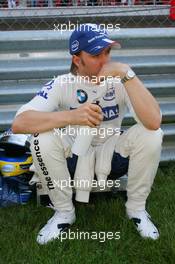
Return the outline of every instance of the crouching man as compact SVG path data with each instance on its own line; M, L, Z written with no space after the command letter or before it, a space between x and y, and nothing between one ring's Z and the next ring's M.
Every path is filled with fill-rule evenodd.
M70 73L59 76L45 85L30 102L20 108L14 120L12 129L14 133L26 133L33 134L31 145L33 160L41 181L47 190L55 212L53 216L40 231L37 237L37 243L44 244L59 237L60 233L75 222L75 210L72 200L72 187L68 184L62 189L57 182L65 181L70 182L70 174L66 160L68 157L72 157L71 148L77 135L65 135L61 137L58 133L54 133L54 128L78 127L85 126L98 129L105 128L120 129L127 107L137 123L120 135L107 135L102 138L98 135L94 136L88 152L84 157L78 157L76 171L81 175L82 164L91 164L92 166L83 171L88 177L94 175L94 169L98 179L107 179L110 171L117 172L122 168L121 176L128 171L126 213L129 219L133 220L138 231L142 237L157 239L160 235L145 208L146 200L150 192L159 163L162 143L161 116L159 106L155 99L135 74L128 64L110 61L110 50L115 43L110 39L105 31L100 29L96 24L83 24L72 33L69 42L69 51L72 56L72 63ZM89 198L89 190L77 190L77 200L87 202ZM79 84L80 77L85 77L83 83ZM104 159L106 151L108 147L109 155ZM114 81L116 76L120 78L119 82ZM104 162L98 161L99 156ZM113 142L110 148L108 142ZM108 76L113 77L113 82ZM94 104L97 100L99 104Z

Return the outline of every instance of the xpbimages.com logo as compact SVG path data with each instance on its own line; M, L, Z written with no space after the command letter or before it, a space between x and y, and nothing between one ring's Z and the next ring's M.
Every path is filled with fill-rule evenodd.
M103 243L107 241L105 240L119 240L120 238L120 233L119 231L115 232L109 231L108 232L102 231L96 232L98 231L90 231L92 232L86 231L79 231L78 229L75 231L71 231L69 228L68 231L65 231L61 232L60 236L60 240L61 242L68 239L71 240L99 240L99 242Z
M116 128L108 127L107 128L103 127L98 128L82 127L73 127L69 125L67 127L63 128L54 128L54 136L58 135L56 136L64 137L65 135L74 136L74 137L80 135L87 136L91 135L93 136L97 136L100 138L107 138L105 137L110 136L114 135L118 136L122 133L121 132L120 128Z
M106 76L102 75L97 77L98 76L93 76L93 75L90 77L86 75L87 76L75 75L61 75L63 76L59 76L59 81L60 79L61 84L75 84L80 85L90 83L88 84L96 85L105 86L107 84L117 84L121 83L121 79L120 76Z
M68 31L73 31L77 29L79 29L79 31L84 31L85 27L86 27L87 30L89 26L89 30L96 31L98 31L100 27L100 30L100 31L105 33L107 30L107 32L118 31L120 30L120 24L114 24L110 23L104 24L105 23L95 24L88 23L86 24L81 24L77 21L76 23L71 23L69 20L68 23L61 23L55 24L54 22L54 31L58 31L62 33Z
M87 179L79 179L81 180L75 179L77 180L68 178L70 179L66 180L67 179L62 180L54 180L53 182L53 186L56 187L56 185L59 189L63 190L66 188L72 188L84 190L95 188L99 188L100 191L104 191L106 189L111 189L112 187L119 188L120 188L120 180L118 179L114 180L110 179L107 180L103 179L98 180L98 181L94 179L91 181L90 181Z

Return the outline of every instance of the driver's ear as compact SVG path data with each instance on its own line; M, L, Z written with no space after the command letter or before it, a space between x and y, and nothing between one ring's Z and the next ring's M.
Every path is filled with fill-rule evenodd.
M73 55L72 60L72 61L77 67L78 69L80 61L80 57L76 55Z

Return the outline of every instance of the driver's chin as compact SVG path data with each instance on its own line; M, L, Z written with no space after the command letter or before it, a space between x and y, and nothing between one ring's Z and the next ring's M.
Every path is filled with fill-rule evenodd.
M91 73L90 77L91 75L91 78L93 78L97 77L101 69L101 67L97 72L97 70L92 73Z
M93 80L95 80L97 77L97 73L93 73L95 74L90 75L90 79Z

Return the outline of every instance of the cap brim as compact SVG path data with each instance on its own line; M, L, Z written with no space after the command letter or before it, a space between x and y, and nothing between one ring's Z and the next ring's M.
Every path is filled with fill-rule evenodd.
M98 42L94 43L96 44L90 47L89 46L85 49L83 50L86 52L92 55L97 55L102 52L102 50L106 48L111 46L120 49L118 48L122 48L121 47L120 43L117 42L107 38L103 38L105 39L102 39Z

